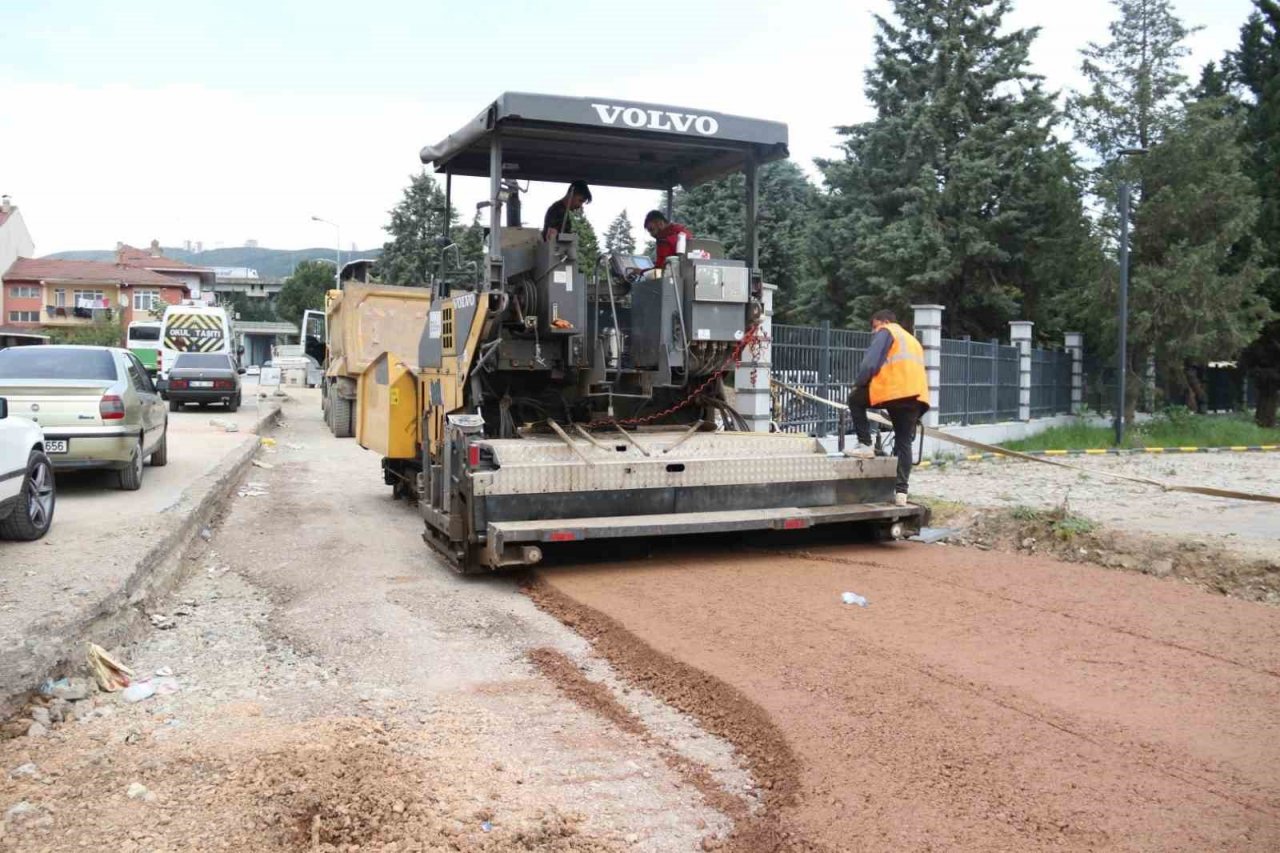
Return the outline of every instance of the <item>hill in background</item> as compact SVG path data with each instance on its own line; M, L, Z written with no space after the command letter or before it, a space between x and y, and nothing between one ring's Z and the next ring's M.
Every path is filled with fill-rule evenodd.
M239 247L212 249L197 253L174 247L163 247L161 251L167 257L193 264L211 267L247 267L256 269L262 278L283 278L289 276L295 265L302 261L316 259L331 261L334 257L334 248L310 248L295 250ZM76 250L50 254L46 257L56 259L111 261L115 258L115 250ZM375 258L381 256L381 248L353 252L345 251L341 254L343 263L356 258Z

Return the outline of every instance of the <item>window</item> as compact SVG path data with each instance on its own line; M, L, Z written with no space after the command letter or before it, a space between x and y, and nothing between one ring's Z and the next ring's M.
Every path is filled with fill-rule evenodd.
M128 332L128 340L132 342L135 341L160 341L160 326L152 324L135 323L130 325Z
M39 322L40 316L40 311L9 311L9 322Z
M0 379L70 379L117 380L117 369L111 350L96 347L68 348L53 346L26 346L0 350Z
M19 285L9 287L9 294L11 298L39 298L40 294L40 290L38 286Z
M105 304L106 296L105 291L101 290L73 290L74 307L93 308L102 308L109 307Z
M135 356L129 353L126 357L126 364L132 384L137 391L141 393L154 393L154 388L145 370Z
M184 353L177 356L173 369L232 369L230 357L225 354Z
M159 290L139 290L135 289L133 292L133 307L134 311L152 311L158 306L162 306L165 304L161 298Z
M58 289L54 291L54 305L57 307L66 307L66 293L65 289Z

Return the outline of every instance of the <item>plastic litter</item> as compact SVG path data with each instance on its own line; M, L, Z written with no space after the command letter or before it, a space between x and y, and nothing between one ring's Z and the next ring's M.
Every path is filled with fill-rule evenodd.
M86 660L100 688L106 692L114 692L128 686L134 674L133 670L116 660L103 648L93 643L89 643L87 647Z
M491 822L487 820L481 823L481 830L487 833L492 831L492 826Z
M267 447L274 447L277 443L274 438L266 437L262 437L260 440L260 445Z
M127 703L134 703L142 701L151 697L157 693L157 685L153 682L148 680L135 682L122 690L121 695L122 700Z
M862 607L866 607L870 604L865 597L853 592L844 592L841 597L843 603L847 605L856 605Z
M269 470L275 467L273 464L254 459L251 464L255 467Z

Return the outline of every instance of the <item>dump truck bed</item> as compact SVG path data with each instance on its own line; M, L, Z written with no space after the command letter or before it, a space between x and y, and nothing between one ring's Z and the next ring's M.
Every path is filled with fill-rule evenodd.
M402 287L348 282L341 291L330 297L326 306L329 354L326 375L357 379L375 358L385 352L394 352L411 364L416 364L419 341L426 329L432 294L429 288Z

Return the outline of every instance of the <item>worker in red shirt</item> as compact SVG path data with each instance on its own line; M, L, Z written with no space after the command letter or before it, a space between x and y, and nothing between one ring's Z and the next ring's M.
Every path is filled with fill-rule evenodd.
M644 222L644 228L656 242L656 269L662 270L668 257L677 254L680 235L684 235L686 243L693 238L693 234L683 225L669 222L664 214L657 210L652 210L646 216Z

